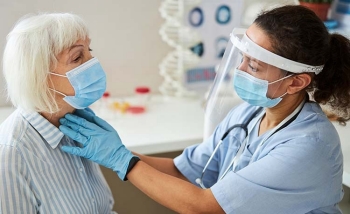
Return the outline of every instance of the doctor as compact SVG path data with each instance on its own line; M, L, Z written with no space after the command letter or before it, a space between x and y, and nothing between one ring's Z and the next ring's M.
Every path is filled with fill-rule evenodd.
M339 121L345 122L349 119L350 107L350 41L339 34L329 34L321 20L312 11L300 6L284 6L260 14L255 21L247 30L234 29L224 56L209 99L207 114L220 110L222 101L217 92L228 80L245 103L232 109L210 137L203 142L186 148L180 156L173 159L149 157L133 153L125 148L116 131L107 123L87 110L78 110L73 114L67 114L61 121L60 131L79 142L82 146L61 148L67 153L84 157L114 170L122 180L128 180L150 197L161 204L179 213L270 213L341 213L337 203L342 200L342 183L343 159L338 134L318 103L327 104L328 110L337 113Z

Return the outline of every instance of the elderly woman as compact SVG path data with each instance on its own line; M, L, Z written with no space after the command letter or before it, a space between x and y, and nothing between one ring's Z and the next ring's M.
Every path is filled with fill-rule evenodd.
M102 174L98 165L86 159L70 155L61 151L61 146L74 146L75 142L64 134L57 128L59 124L58 119L68 113L72 113L76 109L85 108L100 98L106 89L106 76L98 60L91 55L90 40L87 28L83 20L74 14L41 14L22 18L8 35L3 60L3 68L9 98L17 110L6 119L0 126L0 213L110 213L114 202L109 188Z

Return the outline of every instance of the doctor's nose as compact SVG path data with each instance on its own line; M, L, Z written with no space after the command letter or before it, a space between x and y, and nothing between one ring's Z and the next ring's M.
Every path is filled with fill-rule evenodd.
M247 68L248 64L247 64L246 60L242 59L242 60L238 67L237 68L237 69L242 71L247 72Z

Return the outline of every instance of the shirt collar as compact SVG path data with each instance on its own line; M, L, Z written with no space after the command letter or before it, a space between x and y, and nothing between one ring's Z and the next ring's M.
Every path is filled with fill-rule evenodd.
M22 115L31 125L43 138L54 150L57 147L64 135L60 130L41 115L37 112L33 111L29 111L19 108L19 110Z

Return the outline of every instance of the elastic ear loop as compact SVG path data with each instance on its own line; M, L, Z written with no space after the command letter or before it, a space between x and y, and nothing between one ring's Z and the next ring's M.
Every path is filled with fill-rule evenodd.
M283 81L283 80L288 78L296 74L293 73L291 74L286 76L282 78L269 83L268 84L268 85L273 84L280 81ZM274 96L278 89L282 83L283 82L281 82L277 89L276 90L273 95ZM280 98L284 97L287 93L286 91L283 95L279 96ZM291 72L287 72L287 74L289 73Z
M65 75L59 74L51 72L49 73L56 76L64 77L68 77Z
M68 96L63 93L51 88L48 89L51 90L65 97L66 97Z
M65 97L66 97L68 96L63 93L51 88L48 89L51 90ZM49 72L50 74L61 77L66 77L67 79L67 76L66 75L56 74L58 73Z

